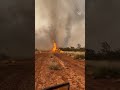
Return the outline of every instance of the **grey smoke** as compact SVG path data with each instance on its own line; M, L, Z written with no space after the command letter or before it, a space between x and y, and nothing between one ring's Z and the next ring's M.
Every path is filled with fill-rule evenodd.
M69 46L73 44L74 46L77 43L81 43L79 42L78 42L77 37L74 38L75 33L76 34L82 32L83 35L85 33L79 29L84 29L81 23L82 22L84 22L84 0L52 0L35 0L35 19L36 20L35 29L36 37L35 35L36 43L36 47L41 48L45 47L45 49L47 45L47 47L51 48L52 44L52 40L54 39L60 47L65 47ZM82 38L83 39L84 39L84 35L82 36L81 34ZM48 44L49 41L49 44L45 45L47 44L44 42L46 41ZM84 40L80 42L84 43ZM72 39L75 38L74 42ZM42 33L38 32L41 31ZM45 41L43 41L41 40L45 40ZM45 39L40 39L43 38ZM38 43L39 41L39 45Z
M67 47L69 41L71 37L71 17L69 16L67 20L66 29L65 28L66 34L66 36L64 40L64 47Z

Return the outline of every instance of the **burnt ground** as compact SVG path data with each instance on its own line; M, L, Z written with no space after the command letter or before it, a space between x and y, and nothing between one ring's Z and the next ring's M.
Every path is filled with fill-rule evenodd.
M68 82L70 83L70 90L85 90L85 61L83 60L75 60L71 57L63 53L63 54L58 53L54 54L50 53L38 53L40 54L36 54L35 65L35 88L36 90L40 90L47 87L52 86L63 83ZM62 69L56 70L50 69L50 65L53 61L58 63L60 68Z
M0 61L0 90L34 90L34 62L27 60L29 61L24 61L25 60L21 61L16 61L13 63L8 62L10 63L1 63Z

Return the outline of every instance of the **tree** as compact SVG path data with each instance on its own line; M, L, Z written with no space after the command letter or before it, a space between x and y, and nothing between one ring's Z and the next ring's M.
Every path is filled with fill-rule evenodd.
M80 49L81 47L81 45L79 44L77 44L77 49Z

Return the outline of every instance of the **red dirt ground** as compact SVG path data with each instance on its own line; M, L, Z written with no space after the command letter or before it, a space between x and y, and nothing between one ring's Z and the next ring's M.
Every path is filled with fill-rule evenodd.
M85 61L83 60L75 60L71 57L63 53L63 54L58 53L54 54L46 52L47 53L42 53L36 54L35 59L36 57L35 62L35 90L40 90L47 87L52 86L63 83L68 82L70 83L70 90L85 90ZM49 68L50 64L52 61L55 61L63 68L59 70L52 70Z

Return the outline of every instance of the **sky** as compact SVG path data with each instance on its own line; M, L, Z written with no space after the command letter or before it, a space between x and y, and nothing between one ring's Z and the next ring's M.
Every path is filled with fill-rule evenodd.
M85 45L85 0L35 0L35 47L39 49L51 49L53 42L51 40L51 33L53 33L53 36L56 41L57 45L60 47L68 47L72 46L76 47L79 42L83 48Z

